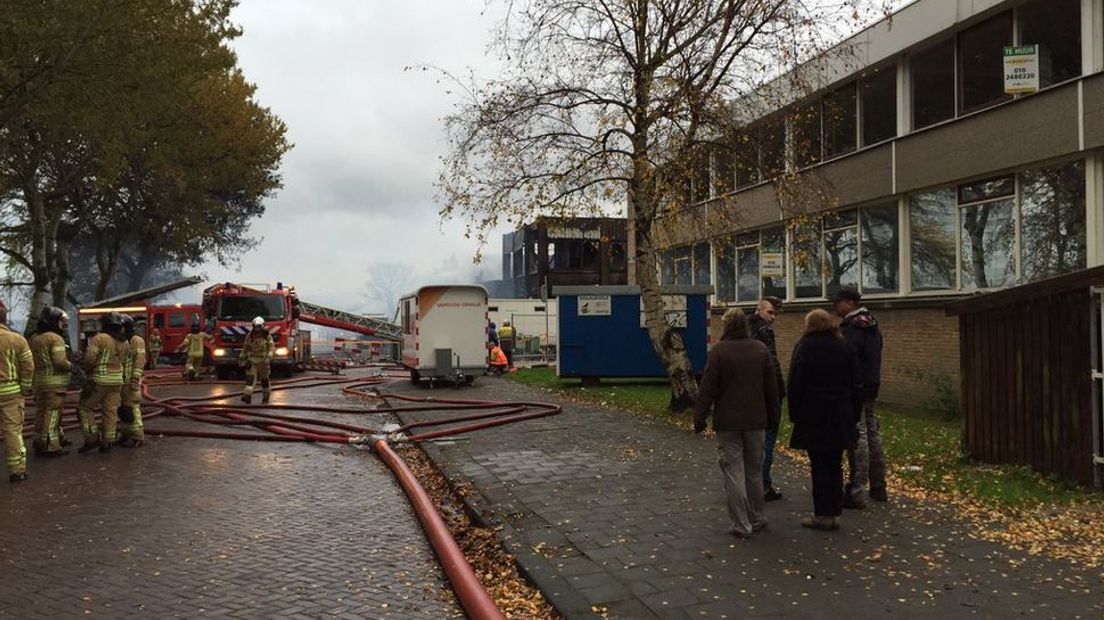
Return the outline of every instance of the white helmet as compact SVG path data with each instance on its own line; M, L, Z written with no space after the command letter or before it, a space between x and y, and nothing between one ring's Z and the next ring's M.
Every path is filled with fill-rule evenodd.
M258 316L252 320L252 326L255 328L261 327L262 329L265 325L265 321L262 317Z

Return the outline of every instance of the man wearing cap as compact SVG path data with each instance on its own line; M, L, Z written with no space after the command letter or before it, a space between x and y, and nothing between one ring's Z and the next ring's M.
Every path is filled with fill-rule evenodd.
M862 402L858 428L858 440L855 450L849 452L850 480L845 488L844 507L858 509L865 507L864 495L868 490L870 499L883 502L887 500L886 481L886 466L880 424L875 411L875 404L880 385L880 373L883 339L877 322L868 310L861 305L861 294L854 288L844 287L832 297L835 312L841 319L841 331L856 359L861 381L860 397Z

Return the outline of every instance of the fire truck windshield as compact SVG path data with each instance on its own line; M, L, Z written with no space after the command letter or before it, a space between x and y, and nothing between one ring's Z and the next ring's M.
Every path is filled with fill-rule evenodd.
M234 296L221 298L219 302L218 317L221 320L247 321L259 316L267 320L280 320L285 317L284 298L278 295L256 295L254 296Z

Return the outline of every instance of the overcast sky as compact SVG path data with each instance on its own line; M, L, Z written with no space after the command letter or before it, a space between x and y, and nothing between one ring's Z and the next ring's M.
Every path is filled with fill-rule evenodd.
M469 67L486 76L497 62L486 54L490 31L500 15L484 12L483 0L324 0L243 0L233 16L245 33L235 44L243 71L259 87L258 98L286 122L293 147L282 167L284 189L267 204L266 214L250 228L264 243L242 258L240 272L209 264L202 269L210 281L287 282L295 284L304 299L347 309L382 311L363 298L367 266L375 262L406 264L412 270L410 287L431 282L475 281L474 243L464 239L460 222L440 226L433 186L445 144L441 120L455 102L431 73L403 70L412 65L434 65L463 74ZM499 271L497 255L486 260L484 268Z

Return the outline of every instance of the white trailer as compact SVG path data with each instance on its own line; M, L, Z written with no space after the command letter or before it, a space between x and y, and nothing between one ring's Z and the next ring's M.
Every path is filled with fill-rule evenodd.
M488 295L483 287L471 285L439 285L423 287L401 299L402 363L410 372L412 381L416 383L422 380L447 380L470 383L477 377L486 374L487 348L487 323Z

